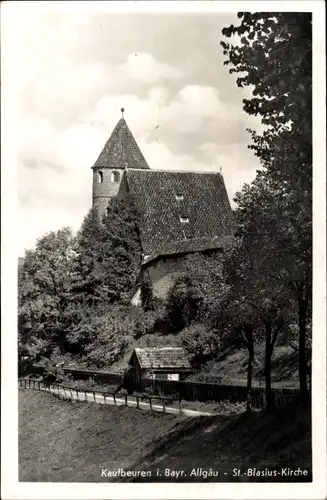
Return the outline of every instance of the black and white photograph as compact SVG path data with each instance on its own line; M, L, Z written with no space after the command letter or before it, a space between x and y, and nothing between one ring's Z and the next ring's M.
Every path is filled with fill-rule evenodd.
M2 161L3 224L9 235L2 247L2 283L2 311L14 329L2 328L3 346L3 394L14 402L3 405L3 416L14 428L5 432L5 454L10 450L14 488L7 485L2 498L92 498L137 498L326 498L326 320L325 201L321 197L325 181L325 137L325 46L323 2L46 2L12 2L2 4L3 97L2 136L7 161ZM16 193L5 187L8 178Z

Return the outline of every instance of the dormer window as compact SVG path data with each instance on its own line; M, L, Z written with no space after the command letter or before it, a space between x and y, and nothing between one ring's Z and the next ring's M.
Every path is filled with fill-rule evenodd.
M181 194L177 194L176 193L175 198L177 201L182 201L184 198L185 197Z
M180 222L183 223L189 223L189 218L184 217L180 217Z
M115 171L114 170L111 174L111 182L114 183L118 183L120 179L120 175L119 172Z
M103 173L102 171L98 171L97 174L97 183L103 183Z

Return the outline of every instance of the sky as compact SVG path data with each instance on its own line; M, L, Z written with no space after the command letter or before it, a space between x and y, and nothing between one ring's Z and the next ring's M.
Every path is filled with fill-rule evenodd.
M235 74L229 74L220 45L222 28L238 21L236 14L216 13L193 14L189 13L127 13L123 14L94 12L78 9L68 12L34 7L16 18L15 41L18 116L17 131L18 159L18 204L19 208L18 253L23 256L25 248L33 248L37 239L47 232L69 226L76 232L91 206L92 173L91 168L121 115L120 108L125 107L125 119L150 167L158 169L222 170L231 204L235 194L245 182L252 182L259 162L247 147L250 142L249 128L260 129L260 122L242 111L242 100L250 91L237 88Z

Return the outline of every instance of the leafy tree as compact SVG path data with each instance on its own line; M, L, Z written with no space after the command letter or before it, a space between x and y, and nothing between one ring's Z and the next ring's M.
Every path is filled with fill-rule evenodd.
M102 254L103 256L101 264L105 278L105 280L102 285L102 293L109 298L110 302L120 301L129 302L131 298L131 292L134 288L139 274L142 252L140 236L139 231L141 215L137 209L134 201L131 196L127 195L123 199L113 198L109 203L106 215L102 221L104 226L102 244Z
M251 187L246 186L241 194L236 197L240 210L240 225L242 234L263 258L262 262L263 270L266 266L266 275L271 277L283 284L284 292L288 297L292 309L296 308L298 319L299 351L299 371L300 389L303 397L307 397L307 356L306 341L308 334L308 322L311 308L312 270L311 262L312 258L310 220L305 205L296 202L296 196L285 195L283 186L271 179L270 174L261 173ZM264 247L267 251L265 256L261 251Z
M84 219L80 230L77 235L77 245L76 252L73 263L70 288L70 293L74 308L96 307L105 300L101 291L101 286L105 278L101 264L103 259L102 252L103 227L96 208L92 208Z
M269 183L259 177L249 186L245 186L242 193L237 196L239 203L239 242L226 266L226 279L232 288L232 294L243 306L250 307L253 318L263 330L265 335L265 366L266 396L267 406L273 406L273 402L271 386L271 361L273 352L278 336L288 322L294 310L294 302L290 294L284 260L288 258L289 247L284 248L284 256L281 252L278 239L281 228L285 222L286 214L280 210L274 189L269 189ZM245 317L249 318L248 312Z
M256 309L253 306L243 294L239 294L239 288L236 286L231 289L229 295L224 302L225 317L225 321L228 325L227 330L227 334L235 333L240 338L241 342L246 348L248 352L247 379L247 410L251 411L252 381L253 364L255 355L254 346L259 327L259 320Z
M233 245L224 247L224 251L219 250L215 251L208 255L196 253L189 256L186 260L186 269L185 273L193 280L194 286L196 286L201 296L201 321L205 322L209 325L213 324L216 325L217 321L222 322L223 317L221 305L228 293L228 287L224 281L223 270L223 264L224 260L231 250Z
M306 344L311 308L311 295L312 285L311 268L312 244L311 240L312 170L312 22L310 13L239 13L240 22L239 26L231 26L222 30L225 37L238 36L238 45L222 42L224 53L228 58L224 63L231 66L230 72L238 74L237 83L238 87L252 87L253 96L243 101L245 110L248 114L259 115L266 129L260 134L250 130L254 142L249 146L261 160L264 170L258 173L255 185L247 188L236 198L245 216L251 213L250 207L258 198L258 191L267 190L270 194L271 206L265 204L265 238L269 238L273 260L282 280L287 284L292 300L296 300L299 329L299 377L301 394L307 398L307 377ZM242 232L248 231L245 223Z
M292 123L292 130L307 139L304 144L311 146L312 102L312 25L311 13L288 13L262 12L254 13L240 12L238 16L241 23L237 26L232 25L222 31L224 36L229 37L236 35L240 43L236 45L222 41L221 44L228 58L224 64L231 66L230 72L238 75L236 82L239 87L251 87L253 91L253 97L243 100L245 110L248 114L261 116L263 124L269 126L261 138L257 143L251 146L261 159L270 154L270 144L279 134L283 130L287 130L290 122Z
M92 208L84 221L78 236L77 253L74 264L74 272L71 291L74 300L88 307L97 307L111 304L118 301L128 301L138 276L141 257L141 246L139 234L139 216L132 198L127 196L123 199L113 198L109 203L105 217L101 221L96 209Z
M67 342L63 330L62 317L67 306L71 265L75 250L75 240L69 227L55 232L51 232L41 238L37 241L35 250L26 251L25 261L20 273L18 286L19 294L18 327L19 331L19 351L36 362L43 356L49 356L55 345L65 347Z

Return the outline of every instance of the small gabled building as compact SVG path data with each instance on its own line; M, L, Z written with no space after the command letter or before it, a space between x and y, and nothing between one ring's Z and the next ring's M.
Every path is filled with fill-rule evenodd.
M142 379L165 380L173 380L177 381L181 380L187 375L194 371L191 366L188 358L183 348L177 347L153 347L149 348L135 348L129 361L128 375L138 384Z

